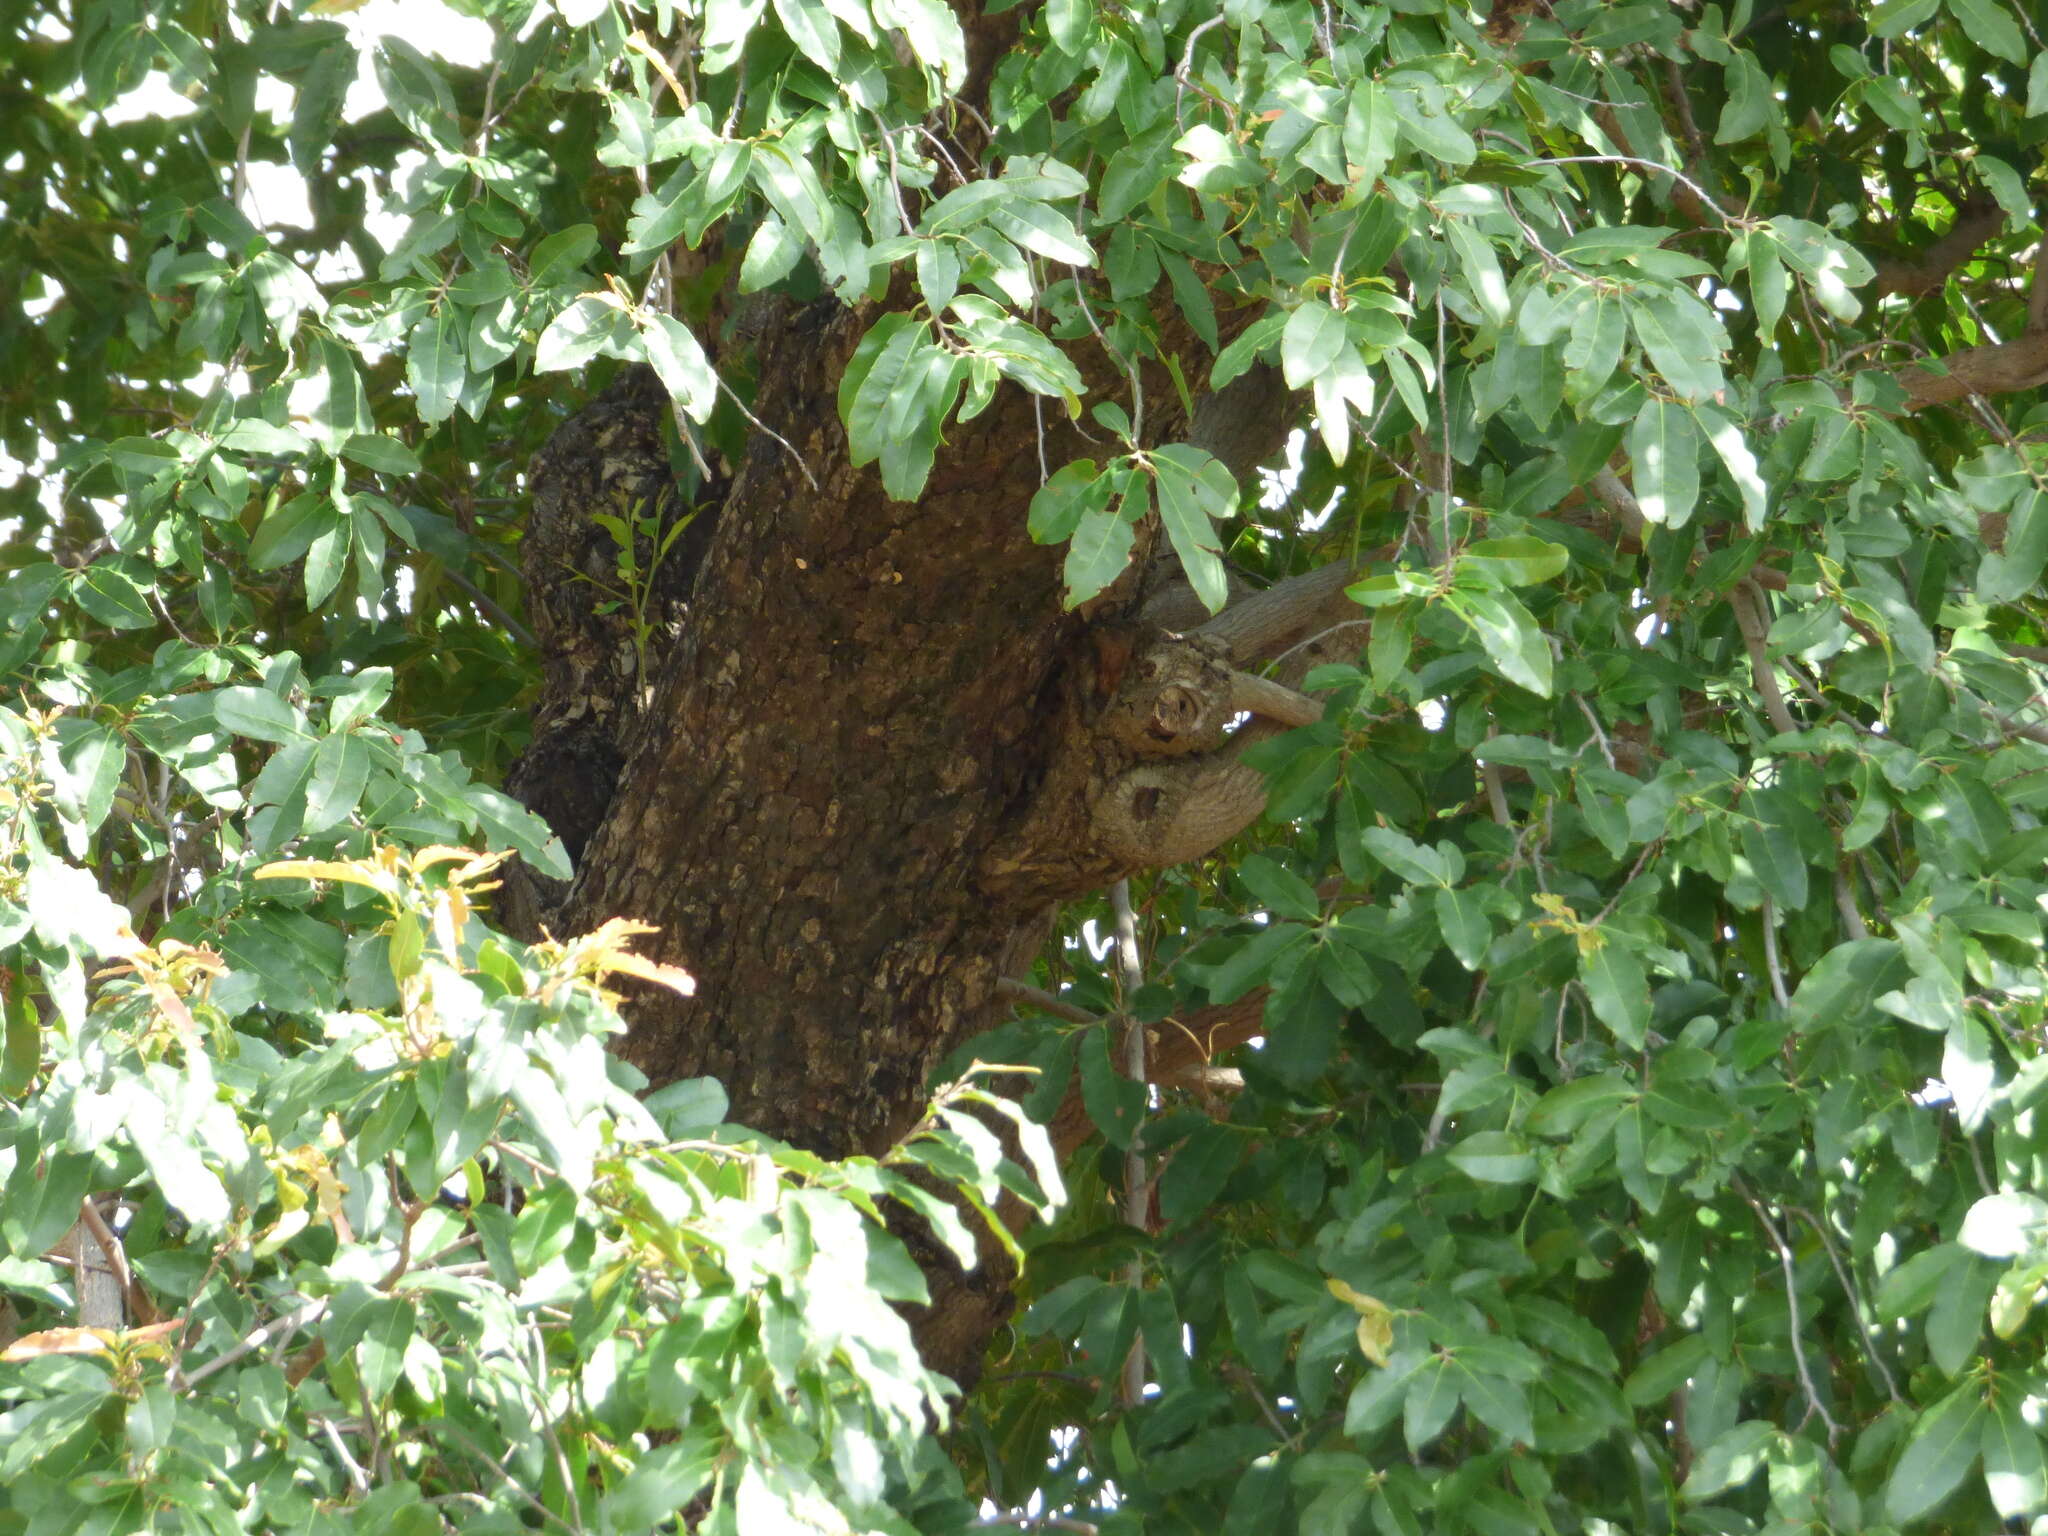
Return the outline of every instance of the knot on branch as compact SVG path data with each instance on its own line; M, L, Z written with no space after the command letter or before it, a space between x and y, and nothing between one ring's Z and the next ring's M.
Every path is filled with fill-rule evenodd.
M1091 827L1097 843L1119 866L1132 869L1162 868L1204 855L1249 826L1264 809L1266 792L1263 774L1230 754L1171 763L1150 763L1130 769L1111 783L1095 804Z
M1239 670L1229 638L1215 634L1107 629L1095 634L1092 658L1069 679L1067 707L1061 712L1062 743L1013 835L1005 839L984 867L983 885L993 893L1064 897L1092 889L1135 871L1158 868L1202 856L1253 823L1265 805L1264 775L1240 761L1244 746L1268 734L1321 719L1322 703L1273 680Z
M1100 734L1140 757L1176 756L1213 750L1223 743L1233 714L1232 672L1224 644L1203 636L1165 633L1128 663L1096 728Z

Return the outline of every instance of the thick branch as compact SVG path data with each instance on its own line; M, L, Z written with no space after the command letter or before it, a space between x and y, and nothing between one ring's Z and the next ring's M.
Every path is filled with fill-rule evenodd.
M2006 215L1994 202L1971 202L1959 209L1948 232L1913 256L1877 262L1871 291L1878 296L1897 294L1915 297L1939 290L1952 272L1972 259L1981 246L2000 232Z
M1969 348L1949 355L1932 364L1915 364L1904 369L1897 375L1908 396L1908 410L1955 401L1971 395L1994 395L2038 387L2048 380L2048 331L2030 331L2011 341Z
M1358 577L1358 566L1341 559L1310 572L1280 582L1229 607L1196 631L1204 637L1223 641L1232 659L1242 666L1264 662L1342 619L1356 617L1359 611L1343 592Z

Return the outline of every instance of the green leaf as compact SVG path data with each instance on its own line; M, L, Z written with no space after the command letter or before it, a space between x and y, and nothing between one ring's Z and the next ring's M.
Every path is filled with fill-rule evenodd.
M2048 567L2048 493L2037 489L2020 495L2009 518L2001 550L1985 553L1979 564L1976 586L1978 601L1988 604L2013 602L2033 592L2039 584L2044 567Z
M1311 885L1269 855L1256 854L1248 857L1238 866L1237 875L1256 901L1274 916L1312 923L1321 921L1322 905Z
M353 814L367 785L370 766L370 750L362 738L350 732L324 737L315 749L304 814L303 830L309 834L327 830Z
M2048 1200L2023 1192L2003 1192L1982 1197L1971 1205L1956 1239L1963 1248L1996 1260L2038 1255L2048 1250Z
M1450 112L1444 91L1432 81L1419 83L1414 88L1394 88L1389 93L1393 110L1403 137L1425 154L1451 166L1466 166L1476 158L1478 148L1471 136Z
M1308 301L1288 315L1281 337L1280 354L1284 380L1290 388L1303 388L1331 366L1348 344L1348 332L1341 313L1324 303Z
M1967 1250L1957 1243L1940 1243L1908 1258L1886 1274L1877 1291L1874 1304L1878 1318L1891 1321L1914 1315L1934 1301L1959 1263L1967 1263Z
M1433 893L1434 909L1443 938L1461 964L1468 970L1479 970L1492 941L1492 930L1478 892L1447 886L1439 886Z
M461 327L452 311L445 307L419 321L410 334L407 351L407 379L413 390L420 419L431 424L445 421L453 412L468 376L463 353Z
M1144 1115L1145 1087L1120 1074L1110 1059L1110 1029L1104 1027L1088 1030L1082 1041L1078 1057L1082 1098L1091 1121L1112 1146L1127 1147Z
M1196 594L1212 614L1220 611L1229 597L1214 523L1232 515L1237 501L1237 484L1229 469L1204 450L1184 444L1162 446L1152 457L1159 513L1181 564Z
M356 1349L363 1388L371 1403L381 1403L387 1398L400 1380L406 1349L417 1329L417 1314L412 1303L395 1297L379 1297L365 1304L361 1316L362 1331Z
M1698 1455L1681 1491L1688 1502L1702 1501L1746 1483L1768 1463L1772 1451L1782 1443L1782 1431L1774 1424L1761 1420L1746 1420L1719 1436Z
M2003 1519L2016 1520L2041 1513L2048 1504L2048 1458L2044 1458L2041 1435L2022 1415L2019 1400L2008 1395L1990 1406L1983 1416L1981 1452L1984 1478L1993 1505Z
M1529 1182L1537 1172L1537 1160L1520 1137L1504 1131L1482 1131L1465 1138L1449 1149L1446 1155L1451 1164L1476 1181L1491 1184L1517 1184Z
M584 296L564 308L548 325L535 344L534 371L538 373L576 369L598 355L626 356L633 331L629 320L618 307L596 296Z
M1778 110L1770 80L1752 53L1738 50L1734 53L1726 68L1728 99L1722 110L1713 141L1721 145L1737 143L1762 131Z
M1950 1495L1977 1462L1981 1454L1986 1420L1990 1418L1978 1385L1972 1381L1959 1388L1920 1416L1884 1490L1885 1508L1892 1519L1905 1523L1928 1513Z
M787 34L802 54L830 74L839 69L840 43L837 21L824 5L815 0L773 0L774 9Z
M2019 26L1999 0L1946 0L1947 9L1961 24L1966 35L1985 51L2013 64L2029 63L2029 51Z
M1428 1358L1412 1378L1404 1402L1404 1435L1411 1454L1421 1453L1441 1433L1457 1406L1459 1395L1459 1373L1448 1356L1439 1353Z
M600 241L595 225L579 223L555 231L538 242L528 257L528 284L536 290L572 280L579 276L584 263L599 250Z
M1459 590L1447 596L1444 602L1463 620L1479 640L1488 659L1503 678L1541 697L1549 697L1552 686L1552 655L1548 639L1520 601L1506 592L1491 593Z
M1390 94L1376 79L1364 78L1354 85L1348 99L1343 135L1344 153L1357 181L1368 188L1378 181L1396 151L1398 124Z
M1757 459L1751 450L1741 429L1731 418L1716 408L1704 405L1695 408L1695 414L1736 487L1743 506L1746 527L1753 532L1762 529L1766 517L1767 487L1761 476Z
M1033 496L1027 515L1027 529L1034 542L1041 544L1060 543L1071 537L1086 512L1105 509L1115 487L1115 479L1107 473L1099 474L1093 459L1079 459L1054 472Z
M1049 34L1055 46L1065 53L1080 54L1088 39L1094 19L1093 7L1086 0L1048 0L1045 11Z
M1649 1356L1623 1381L1623 1395L1630 1404L1640 1407L1662 1403L1682 1387L1706 1360L1710 1351L1708 1340L1701 1334L1687 1334Z
M1390 829L1372 827L1361 830L1360 841L1372 855L1404 880L1417 885L1448 885L1453 877L1441 853Z
M1474 540L1460 552L1459 567L1489 574L1502 586L1536 585L1561 575L1570 564L1570 555L1565 546L1527 535Z
M718 398L717 380L705 351L687 326L667 314L656 313L646 316L641 331L649 362L670 394L691 418L701 423L709 420Z
M1096 596L1125 570L1134 545L1134 528L1119 512L1087 507L1080 513L1063 569L1066 608L1072 609Z
M987 222L1020 247L1055 261L1081 267L1094 266L1094 250L1078 234L1070 221L1043 203L1009 198L990 206L986 214Z
M366 432L350 436L341 446L341 454L352 462L381 473L399 476L417 474L421 468L420 460L412 448L396 437Z
M304 724L298 712L284 700L266 689L246 686L233 686L216 690L210 697L213 715L223 729L249 739L282 744L302 739L305 735Z
M1620 939L1612 937L1580 958L1579 973L1595 1016L1630 1050L1641 1050L1645 1045L1652 1012L1647 977L1639 957Z
M1173 1154L1160 1180L1160 1216L1168 1222L1181 1221L1204 1212L1214 1204L1223 1187L1237 1167L1244 1144L1242 1135L1214 1122L1202 1124Z
M1651 361L1674 392L1684 400L1695 402L1711 399L1726 387L1719 359L1725 342L1720 324L1705 306L1688 294L1668 290L1653 293L1629 306L1631 324Z
M1681 528L1690 520L1699 490L1699 445L1693 412L1677 402L1655 397L1646 400L1632 427L1629 448L1633 471L1633 488L1644 516L1650 522Z
M102 558L75 573L71 587L72 599L93 619L115 630L138 629L152 626L156 621L148 605L144 589L115 562Z
M1809 882L1806 861L1800 850L1797 837L1789 826L1776 819L1761 819L1765 813L1760 808L1757 819L1745 820L1741 827L1741 847L1757 880L1785 914L1804 909L1807 899Z

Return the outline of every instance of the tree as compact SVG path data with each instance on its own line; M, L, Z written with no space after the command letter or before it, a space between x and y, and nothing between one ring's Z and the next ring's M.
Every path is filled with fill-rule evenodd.
M1872 7L1333 0L733 0L475 0L401 36L344 0L288 8L121 3L7 10L0 138L5 566L0 698L0 1530L803 1531L1975 1531L2047 1521L2043 992L2048 305L2035 191L2048 73L2035 16L1997 0L1894 0Z

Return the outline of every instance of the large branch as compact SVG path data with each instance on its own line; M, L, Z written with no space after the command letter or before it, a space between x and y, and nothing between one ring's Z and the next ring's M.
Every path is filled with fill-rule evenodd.
M1895 294L1916 297L1939 290L1952 272L1972 259L1979 248L2003 230L2005 213L1994 201L1972 202L1960 207L1949 230L1923 250L1910 256L1877 261L1871 291L1877 296Z
M1933 364L1913 364L1896 375L1907 393L1909 411L1974 395L1995 395L2037 387L2048 382L2048 331L2028 332L2011 341L1973 347L1947 355Z

